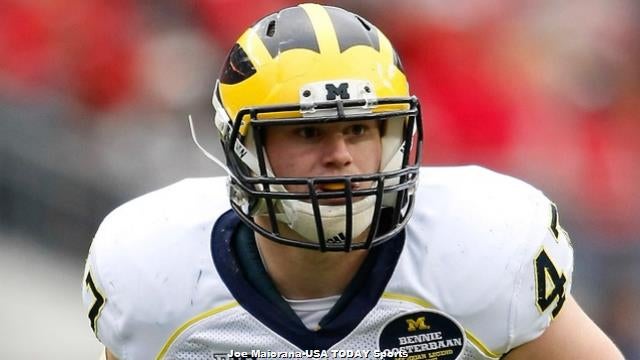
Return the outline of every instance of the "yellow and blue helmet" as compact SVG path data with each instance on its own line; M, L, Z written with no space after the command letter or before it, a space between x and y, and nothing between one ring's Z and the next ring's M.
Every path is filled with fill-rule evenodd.
M231 206L245 223L261 235L279 243L324 251L346 251L371 247L392 238L404 228L411 214L421 158L422 138L421 114L417 98L409 94L408 83L398 56L387 37L371 23L357 15L339 8L312 4L301 4L267 16L245 31L232 48L221 70L213 95L216 125L220 133L230 177ZM384 123L384 131L381 137L382 157L378 173L342 176L310 177L278 177L272 173L264 146L264 133L266 128L280 125L313 124L351 120L370 120ZM344 184L338 191L317 192L317 184ZM307 192L290 192L284 186L293 184L306 185ZM322 199L344 198L344 205L322 205ZM262 226L255 221L255 216L267 216L270 226ZM354 183L374 184L367 187L353 187ZM291 229L297 236L287 236Z

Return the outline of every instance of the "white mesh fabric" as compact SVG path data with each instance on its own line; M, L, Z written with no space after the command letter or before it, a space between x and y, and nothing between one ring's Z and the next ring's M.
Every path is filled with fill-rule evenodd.
M269 329L240 307L237 306L229 310L212 315L192 325L181 333L171 345L164 358L174 360L207 360L221 358L216 356L226 355L232 350L239 352L247 351L250 355L253 350L299 353L303 351ZM423 309L416 304L394 300L382 300L365 318L353 332L328 350L328 359L340 359L336 356L332 356L332 350L371 350L367 358L374 359L374 351L378 349L378 337L383 327L392 319L404 313ZM491 358L483 355L471 342L467 341L459 360L486 360Z
M226 354L231 350L240 352L245 351L250 352L255 350L292 351L300 350L272 332L239 306L229 310L215 314L200 321L187 328L172 344L164 359L189 360L208 360L215 359L215 354Z

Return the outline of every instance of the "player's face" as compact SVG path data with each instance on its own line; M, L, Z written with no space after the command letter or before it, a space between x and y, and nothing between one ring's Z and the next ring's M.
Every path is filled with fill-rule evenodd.
M281 177L308 177L353 175L378 172L381 156L381 143L380 124L375 121L351 121L325 124L280 126L271 128L266 132L266 150L274 175ZM308 190L305 185L287 186L289 191L297 191L304 192ZM338 190L332 185L324 185L316 190L321 191ZM372 185L360 183L353 186L363 187Z

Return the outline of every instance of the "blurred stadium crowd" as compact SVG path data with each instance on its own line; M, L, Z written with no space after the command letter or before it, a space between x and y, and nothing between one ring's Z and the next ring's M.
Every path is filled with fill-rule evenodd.
M575 296L604 329L612 335L629 359L640 359L640 169L640 3L635 0L530 1L520 0L464 0L449 2L426 0L321 1L359 12L388 34L400 54L414 93L420 97L425 114L427 165L477 163L524 179L544 190L558 204L564 225L572 236L576 253ZM219 66L238 35L258 17L297 2L286 0L253 1L229 0L139 1L131 0L2 0L0 7L0 229L5 232L22 233L39 240L51 253L83 258L99 222L110 209L130 198L185 177L219 175L223 172L202 157L191 143L186 114L194 115L197 130L213 152L219 151L211 120L210 97Z

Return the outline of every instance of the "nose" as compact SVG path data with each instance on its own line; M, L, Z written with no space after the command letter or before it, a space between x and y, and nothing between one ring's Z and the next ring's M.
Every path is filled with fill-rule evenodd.
M343 134L339 133L335 133L328 137L327 138L323 145L323 163L325 167L334 168L342 168L351 165L353 158L349 145Z

